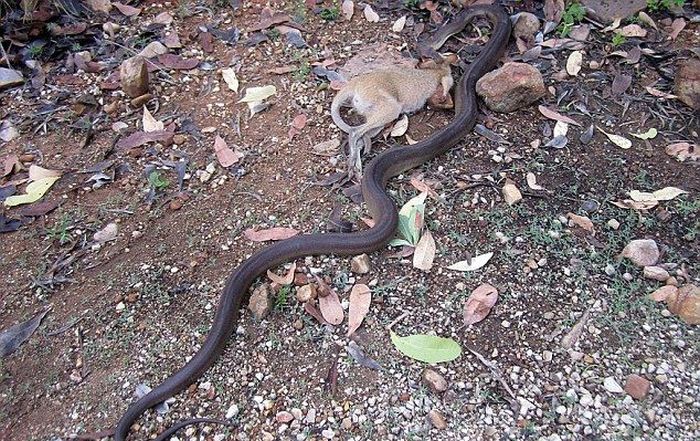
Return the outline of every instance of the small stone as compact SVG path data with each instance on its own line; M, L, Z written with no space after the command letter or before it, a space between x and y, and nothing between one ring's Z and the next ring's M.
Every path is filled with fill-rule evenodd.
M603 382L603 385L605 389L609 392L619 394L624 392L623 388L622 388L616 380L612 377L606 377Z
M114 101L112 102L107 104L103 106L103 110L108 114L112 114L116 112L118 110L119 106L119 102L118 101Z
M12 69L4 68L0 68L0 90L5 88L10 87L24 83L24 79L21 72Z
M298 319L293 322L293 325L292 325L295 330L301 330L304 328L304 324L303 320L299 319Z
M312 408L307 411L306 417L304 419L304 423L309 424L314 424L316 419L316 409Z
M625 281L630 282L633 280L634 280L634 276L630 273L628 272L624 272L622 276Z
M648 279L656 280L662 282L664 282L669 279L670 275L664 268L657 266L646 266L643 270L643 276Z
M606 274L606 275L611 276L615 274L616 270L613 264L607 263L604 270Z
M481 77L477 83L476 88L477 94L482 97L489 108L497 112L508 113L527 106L543 97L547 93L541 74L537 68L525 63L510 62L505 64L500 68L490 72Z
M119 312L123 311L126 307L126 306L123 302L119 302L116 306L116 311Z
M637 239L629 242L620 255L629 259L636 265L641 267L646 266L655 265L660 256L660 251L655 241L651 239Z
M344 430L351 430L353 426L352 420L351 419L346 417L346 418L343 419L341 423L341 428Z
M296 297L298 301L303 303L308 301L317 297L317 287L313 284L307 284L296 289Z
M333 430L329 429L324 429L321 433L322 436L326 439L333 439L335 435L335 433Z
M276 414L275 418L277 422L282 423L288 423L295 419L294 418L294 417L290 412L286 411L281 411Z
M521 38L527 41L532 38L535 33L539 30L540 26L539 20L537 16L531 13L525 12L521 12L518 16L518 18L513 27L513 38Z
M636 374L631 374L627 377L624 389L626 393L636 400L644 399L647 395L650 389L651 385L650 381L643 377Z
M269 294L269 287L267 284L263 284L254 290L250 298L248 308L259 321L269 314L272 307L272 301Z
M367 254L363 254L356 256L351 259L351 269L353 273L360 274L365 274L369 272L370 268L370 262L369 258Z
M593 397L589 394L586 394L582 395L578 403L582 406L587 407L591 406L594 402L594 401Z
M188 137L186 135L182 134L177 134L173 135L173 143L178 145L182 145L183 144L187 141Z
M620 226L620 222L613 218L607 221L607 226L614 230L618 230Z
M433 409L428 412L427 417L429 421L435 428L439 430L443 430L447 428L447 423L443 415L438 411Z
M424 384L432 391L436 393L441 393L447 390L448 386L446 379L442 375L435 371L428 368L423 371L422 378Z
M143 95L148 92L149 84L149 77L147 68L144 57L138 56L134 56L121 63L120 70L120 80L123 91L130 97L135 98Z
M303 273L295 273L294 278L294 282L293 282L295 286L302 286L308 284L309 282L307 275Z
M233 418L238 415L239 411L239 408L237 404L232 404L227 411L225 415L225 419L229 419Z

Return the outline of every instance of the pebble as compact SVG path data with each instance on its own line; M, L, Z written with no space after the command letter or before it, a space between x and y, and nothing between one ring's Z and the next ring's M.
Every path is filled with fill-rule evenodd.
M651 386L651 382L645 378L636 374L631 374L627 377L624 389L627 394L633 398L637 400L643 399L647 396Z
M428 411L427 417L430 422L435 428L439 430L443 430L447 428L447 423L443 415L439 411L435 410Z
M233 418L237 416L239 412L239 408L237 404L232 404L228 409L225 415L225 419L229 419Z
M603 382L603 385L605 389L609 392L618 394L624 392L623 388L622 388L616 380L612 377L606 377Z
M432 391L436 393L441 393L447 390L448 384L446 380L442 375L435 371L431 369L424 369L422 376L423 383Z
M313 284L308 284L297 288L296 293L296 297L298 301L303 303L317 297L317 287Z
M613 218L607 221L607 226L613 229L613 230L617 230L620 226L620 222Z
M358 274L367 274L370 270L370 262L369 258L367 254L363 254L356 256L351 259L351 272Z
M326 439L333 439L335 435L335 433L333 430L329 429L324 429L321 433L322 436Z

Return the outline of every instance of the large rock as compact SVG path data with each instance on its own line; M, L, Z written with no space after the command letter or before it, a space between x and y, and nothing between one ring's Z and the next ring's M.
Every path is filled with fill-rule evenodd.
M547 93L541 74L535 67L525 63L510 62L505 64L500 68L486 74L477 82L476 91L490 109L498 112L507 113L529 105L537 101Z
M12 69L0 68L0 90L5 88L10 87L24 83L24 78L20 72Z
M134 98L138 97L147 93L149 86L149 77L148 70L143 57L139 56L134 56L122 62L120 69L120 76L121 86L123 90L129 97Z
M617 0L581 0L580 3L591 11L593 16L599 20L606 22L612 22L616 19L624 19L632 16L647 7L647 0L627 0L623 1Z
M678 68L675 79L675 92L679 99L684 103L695 110L700 110L700 59L696 58L691 58L682 63Z

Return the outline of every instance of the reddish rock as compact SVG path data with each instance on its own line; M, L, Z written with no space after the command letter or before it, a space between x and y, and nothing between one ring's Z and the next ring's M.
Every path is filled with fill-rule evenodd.
M674 89L676 94L681 101L695 110L700 110L700 58L691 58L682 63L679 67L675 76Z
M425 385L432 391L437 393L441 393L448 389L448 385L446 379L442 375L435 371L431 369L425 369L423 372L422 378Z
M536 68L528 64L511 62L505 64L500 68L486 74L477 82L476 89L477 93L491 110L503 113L511 112L534 103L547 93L541 74Z
M649 380L636 374L632 374L627 377L624 389L626 393L636 400L644 399L647 395L650 389L651 384Z
M129 97L134 98L144 95L148 92L149 82L148 70L144 58L140 56L134 56L124 61L119 68L121 86L124 91Z

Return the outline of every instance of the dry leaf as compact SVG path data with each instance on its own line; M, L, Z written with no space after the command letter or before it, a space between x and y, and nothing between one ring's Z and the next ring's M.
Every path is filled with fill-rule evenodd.
M670 93L664 92L653 87L649 86L645 86L645 90L650 94L653 96L665 99L673 99L677 98L677 96Z
M390 136L393 137L398 137L402 136L406 133L408 126L409 121L407 115L403 114L401 118L396 122L391 131Z
M610 25L600 31L603 33L605 33L618 29L621 23L622 19L620 18L616 18Z
M339 325L344 320L344 313L336 291L323 281L323 279L316 275L315 277L318 285L318 294L319 308L324 319L329 323L333 325Z
M244 236L248 239L256 242L260 242L274 240L283 240L294 236L298 234L297 229L282 227L274 227L269 229L255 230L251 228L244 231Z
M620 95L624 93L630 86L632 82L632 76L625 74L616 74L614 78L611 86L612 94L615 95Z
M273 85L269 85L267 86L257 87L253 87L247 88L244 97L237 102L242 103L248 103L261 102L273 95L276 94L276 87Z
M626 209L643 210L648 210L658 205L658 201L652 200L654 201L635 201L631 199L627 199L620 201L612 201L611 203L616 206L620 208Z
M522 194L511 179L507 179L502 189L502 194L503 192L504 199L509 206L511 206L522 199Z
M368 286L364 284L355 284L352 289L349 297L348 328L347 336L352 335L360 326L365 317L369 311L371 303L371 292Z
M658 28L656 24L652 18L645 12L641 10L638 14L639 21L653 28L658 31Z
M318 155L327 156L334 156L338 151L340 144L340 140L337 138L332 138L332 139L318 143L312 147L313 152Z
M435 242L430 231L426 229L415 248L413 258L413 266L418 269L428 271L432 268L436 250Z
M140 51L138 55L147 58L151 58L162 55L167 54L168 48L164 45L158 41L154 41L150 43L144 48Z
M311 301L304 303L304 309L307 313L313 317L323 325L328 325L331 323L328 323L322 315L320 311L313 305Z
M664 188L657 190L652 193L656 201L666 201L671 200L682 194L687 194L688 192L678 188L674 187L664 187Z
M628 243L621 253L619 257L625 257L631 260L636 265L641 267L655 265L660 256L660 251L655 241L651 239L637 239Z
M93 238L96 242L100 243L104 243L109 241L116 240L118 232L118 225L115 223L109 223L102 229L93 234Z
M230 90L235 91L233 92L238 93L239 86L239 82L237 78L236 74L233 68L222 69L221 73L224 80L228 86Z
M629 24L616 31L617 34L620 34L625 37L632 38L637 38L635 37L642 38L647 35L647 31L640 26L636 24Z
M555 24L555 25L559 23L562 17L565 7L564 0L545 0L544 5L544 15L546 20Z
M299 114L294 118L288 131L288 136L290 140L295 136L300 133L305 126L307 122L307 116L304 114Z
M12 173L15 169L19 170L22 168L22 164L20 163L17 155L6 155L2 160L2 173L0 176L0 178L4 177Z
M606 132L599 127L596 128L607 136L609 140L618 146L623 149L628 149L632 147L632 142L628 139L621 136L609 133Z
M679 33L684 29L686 25L686 21L682 18L679 17L674 20L671 25L672 31L669 35L669 39L674 40L678 37Z
M165 127L163 122L155 119L145 105L143 107L143 112L142 123L144 132L150 133L153 132L163 131Z
M46 177L34 181L28 184L25 190L25 194L9 196L5 199L4 204L6 207L10 207L34 202L40 199L60 177Z
M570 118L557 112L550 109L542 105L539 105L538 108L541 114L547 118L557 121L559 121L575 125L580 127L582 125Z
M668 145L665 149L666 154L675 157L678 161L682 162L688 159L696 161L700 159L700 150L696 144L692 144L687 142L681 142L679 143L675 143Z
M35 181L40 179L58 177L62 176L62 172L58 170L47 169L36 165L30 165L28 174L30 181Z
M434 190L425 182L416 177L412 177L410 180L411 185L415 188L421 193L426 193L435 199L439 199L439 196L435 190Z
M398 33L402 32L405 26L407 18L408 17L404 15L396 20L393 24L392 27L392 31Z
M367 21L372 23L376 23L379 22L380 17L379 16L373 9L369 4L367 4L364 9L364 15Z
M583 229L588 232L592 235L596 235L595 234L594 226L592 222L588 217L576 215L576 214L569 212L567 216L573 224Z
M222 167L227 168L238 162L238 161L245 156L242 153L232 150L227 144L224 139L217 135L214 142L214 148L217 159Z
M118 9L122 14L128 17L133 17L139 14L140 14L141 10L140 8L136 8L129 5L123 4L119 2L112 2L112 5Z
M536 183L536 177L534 173L530 172L528 172L526 176L526 180L529 188L533 190L544 190L544 188Z
M347 20L351 20L351 19L354 14L354 2L350 0L344 0L341 7L342 12L346 19Z
M630 135L635 137L639 139L646 140L655 138L657 136L658 132L656 128L651 128L646 131L647 132L635 134L636 133L630 133Z
M451 270L462 271L474 271L481 268L486 265L493 255L493 251L488 253L482 254L472 258L471 260L466 260L454 263L447 268Z
M270 280L275 283L282 286L289 285L293 283L296 269L296 264L297 263L293 262L290 267L286 275L280 276L268 269L267 271L267 275Z
M465 303L463 314L464 324L467 326L480 322L489 314L492 308L496 303L498 299L498 292L496 288L489 284L485 283L474 289Z
M583 59L583 55L581 51L573 51L569 56L566 63L566 70L569 75L573 76L577 76L581 69Z

